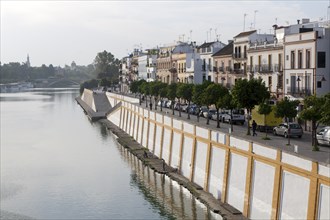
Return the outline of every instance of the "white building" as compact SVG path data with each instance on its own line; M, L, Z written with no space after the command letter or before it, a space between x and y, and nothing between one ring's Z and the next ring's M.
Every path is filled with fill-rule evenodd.
M200 53L200 58L202 61L202 67L201 71L202 73L202 77L203 81L206 80L210 81L214 81L216 70L215 70L213 65L214 63L212 55L219 51L221 49L226 45L221 42L217 41L213 42L206 42L201 45L197 48L199 55Z
M286 28L286 34L284 38L284 54L285 60L284 81L284 91L286 95L297 97L303 97L309 95L323 95L330 92L330 31L329 27L321 27L319 22L311 22L307 19L303 19L301 24L299 23Z

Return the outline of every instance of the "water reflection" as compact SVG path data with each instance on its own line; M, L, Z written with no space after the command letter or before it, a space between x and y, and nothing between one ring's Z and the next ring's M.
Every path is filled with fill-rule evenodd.
M161 216L167 219L222 219L220 215L216 214L211 211L203 204L193 197L189 191L165 175L158 174L146 166L144 166L142 162L132 154L124 148L118 145L118 149L123 160L126 161L134 172L131 176L131 184L139 188L139 190L146 200L149 201L153 208L157 210Z

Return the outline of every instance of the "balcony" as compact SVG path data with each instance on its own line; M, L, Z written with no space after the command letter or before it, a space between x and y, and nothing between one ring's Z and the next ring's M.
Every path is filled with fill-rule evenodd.
M264 73L270 73L274 72L273 70L273 66L268 64L264 64L266 65L255 65L254 68L255 72Z
M275 64L274 67L274 72L283 72L283 65L281 64Z
M233 73L236 74L244 74L244 70L240 69L234 69Z
M255 69L253 65L247 65L247 71L251 73L254 73L255 71Z
M234 59L247 59L247 54L245 53L234 53L233 56Z
M289 94L293 96L299 97L303 97L308 96L312 94L312 92L310 88L300 87L302 88L298 87L287 87L287 94Z
M226 66L225 69L227 72L232 72L233 71L232 67L228 66Z

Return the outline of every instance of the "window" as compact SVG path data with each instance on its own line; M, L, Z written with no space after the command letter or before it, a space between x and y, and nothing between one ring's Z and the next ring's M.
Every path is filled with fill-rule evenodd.
M272 56L270 53L268 56L268 71L271 71L272 70L271 66L272 68Z
M268 82L269 90L272 85L272 76L269 76L268 78Z
M302 67L302 51L300 51L302 50L298 51L298 69L301 69Z
M317 88L322 88L322 81L317 81Z
M291 69L294 69L295 67L295 52L293 51L291 51Z
M311 51L310 50L306 50L306 68L310 68Z
M324 52L318 52L317 60L318 68L325 68L326 66L326 62L325 64L326 58L326 53Z

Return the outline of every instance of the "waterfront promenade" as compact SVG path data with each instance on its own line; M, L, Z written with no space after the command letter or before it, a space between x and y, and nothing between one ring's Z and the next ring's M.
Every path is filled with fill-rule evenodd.
M280 149L285 152L290 152L311 160L319 162L329 167L330 161L330 147L326 146L319 146L320 150L318 151L312 151L312 139L311 132L304 131L302 138L292 137L290 140L290 145L287 146L288 140L282 136L276 136L269 132L268 136L271 140L264 140L261 138L265 137L265 132L257 132L258 136L246 135L247 131L247 122L243 125L233 125L232 135L246 140L262 144L275 149ZM220 128L217 128L217 122L213 120L209 120L209 125L206 124L207 119L203 117L199 117L199 123L197 120L197 116L193 115L189 115L191 119L187 119L187 113L181 111L181 117L179 117L179 111L175 110L175 115L172 115L172 109L165 108L161 111L160 107L158 105L156 111L154 103L152 109L153 111L161 114L165 114L176 119L185 121L195 125L210 129L224 133L229 133L229 129L231 125L227 123L220 123ZM145 100L139 106L149 110L150 108L145 106ZM294 145L298 145L298 151L296 154L294 151ZM121 95L127 95L126 93ZM149 107L149 99L148 101L148 105ZM130 97L135 97L134 95Z

